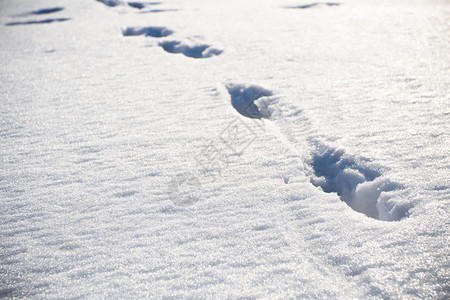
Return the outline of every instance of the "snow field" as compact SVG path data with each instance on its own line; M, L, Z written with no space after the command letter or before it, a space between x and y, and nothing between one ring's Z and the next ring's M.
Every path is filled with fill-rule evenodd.
M1 4L2 54L4 65L1 75L2 164L1 173L1 296L11 297L61 298L65 297L284 298L445 298L448 294L448 194L448 75L446 71L448 41L445 37L448 6L444 3L398 2L388 7L385 2L348 2L333 6L325 3L229 1L212 6L205 1L155 3L84 0L71 3L60 1L9 1Z

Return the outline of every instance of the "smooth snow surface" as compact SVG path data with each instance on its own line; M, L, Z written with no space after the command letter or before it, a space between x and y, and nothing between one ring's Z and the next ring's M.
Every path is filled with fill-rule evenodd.
M150 2L108 0L4 0L0 2L0 106L0 171L0 296L10 298L188 298L439 299L450 298L450 155L450 3L445 0L312 2L288 0L237 1L173 0Z

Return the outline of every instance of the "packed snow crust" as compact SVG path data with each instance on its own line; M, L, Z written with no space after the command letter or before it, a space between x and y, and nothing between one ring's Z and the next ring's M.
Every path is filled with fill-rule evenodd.
M449 2L444 0L311 2L288 0L210 1L202 0L149 2L109 0L5 0L0 2L1 67L0 72L0 158L0 297L13 298L168 298L447 299L450 295L450 181Z

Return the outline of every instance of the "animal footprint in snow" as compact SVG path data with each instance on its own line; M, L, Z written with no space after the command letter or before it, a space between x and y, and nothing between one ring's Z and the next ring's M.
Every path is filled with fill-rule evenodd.
M122 31L123 36L136 36L141 35L159 38L162 37L166 37L174 33L173 32L173 31L168 29L165 27L126 27L128 28L122 30Z
M340 4L341 3L329 2L323 3L317 2L316 3L312 3L303 5L295 6L290 6L286 8L297 9L306 9L322 5L331 6L339 6Z
M311 159L307 162L311 168L310 181L314 186L319 187L325 192L330 193L335 193L354 210L375 219L390 221L395 220L399 220L407 215L407 209L400 206L396 206L389 202L393 193L402 189L402 186L383 177L379 171L370 167L362 160L345 154L344 151L335 149L318 142L316 142L315 148L311 155Z
M33 11L30 12L17 15L14 17L21 17L35 15L41 15L55 13L64 10L64 8L62 7L52 7L50 8L45 8Z
M174 54L180 53L188 57L199 59L200 58L207 58L219 55L224 51L214 48L207 44L200 44L192 42L187 42L189 43L178 41L164 41L159 43L159 44L166 52Z
M62 22L70 20L70 18L48 18L50 19L35 20L31 20L14 22L10 22L5 24L7 26L25 25L42 24L46 24L56 22ZM37 16L50 14L59 12L65 9L62 7L52 7L50 8L45 8L14 16L15 17Z
M273 96L272 92L259 86L253 85L247 85L232 83L227 83L226 87L231 98L231 103L234 108L242 115L249 118L258 119L264 118L268 119L271 115L271 111L269 107L271 103L271 99L268 99L269 96Z
M118 0L95 0L98 2L102 3L107 6L112 7L129 7L134 8L140 10L140 13L150 13L169 12L178 11L178 9L172 8L148 9L156 5L160 5L162 3L160 2L126 2Z
M51 19L37 20L32 20L20 22L11 22L4 24L7 26L26 25L42 24L46 24L56 22L64 22L70 20L70 18L55 18Z
M158 5L162 3L160 2L128 2L127 4L132 7L138 9L143 9L149 6Z
M192 41L186 42L177 41L173 40L166 40L157 44L163 48L166 52L175 54L180 53L188 57L195 58L208 58L214 56L220 55L223 51L219 49L214 48L207 44L201 43L197 43ZM122 36L137 36L141 35L153 37L158 38L166 37L173 34L173 31L164 27L149 27L128 27L122 30Z
M113 0L97 0L97 1L102 3L106 5L106 6L113 7L124 4L121 2L123 1Z

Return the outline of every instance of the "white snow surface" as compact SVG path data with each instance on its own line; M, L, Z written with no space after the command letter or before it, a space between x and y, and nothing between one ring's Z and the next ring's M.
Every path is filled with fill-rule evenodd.
M163 0L156 2L89 0L4 0L0 2L0 144L0 297L14 298L183 298L438 299L450 298L450 157L450 2L446 0L308 2L299 0L216 0Z

